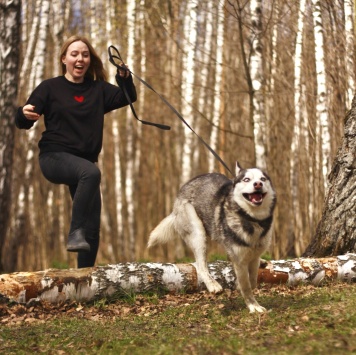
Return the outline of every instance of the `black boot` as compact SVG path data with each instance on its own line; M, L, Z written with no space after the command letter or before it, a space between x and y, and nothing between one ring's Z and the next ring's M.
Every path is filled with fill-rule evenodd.
M90 246L87 242L85 238L85 234L84 229L80 228L76 230L69 234L67 246L67 251L72 252L86 251L90 251Z

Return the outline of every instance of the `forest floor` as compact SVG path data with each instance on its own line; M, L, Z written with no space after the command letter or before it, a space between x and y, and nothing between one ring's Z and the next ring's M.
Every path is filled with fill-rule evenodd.
M188 294L128 294L115 299L103 299L89 304L67 303L56 305L40 302L35 302L25 305L3 301L0 305L0 353L13 354L43 353L48 354L211 354L346 354L356 353L356 285L337 282L319 287L302 285L292 288L285 285L259 285L256 294L258 301L270 311L262 314L250 314L238 292L227 290L218 296L203 292Z

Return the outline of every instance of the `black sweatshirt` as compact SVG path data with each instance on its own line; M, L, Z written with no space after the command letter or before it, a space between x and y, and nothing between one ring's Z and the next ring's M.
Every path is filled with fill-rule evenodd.
M104 114L129 104L121 88L104 81L97 81L86 78L83 83L75 83L68 81L63 75L42 82L32 93L26 103L35 106L34 111L40 115L44 115L45 130L39 142L40 154L47 152L67 152L94 162L98 161L98 156L102 148ZM16 127L23 129L30 129L36 121L28 120L22 112L23 107L19 107L15 119ZM137 101L136 90L131 76L126 79L120 78L120 82L124 82L132 102Z

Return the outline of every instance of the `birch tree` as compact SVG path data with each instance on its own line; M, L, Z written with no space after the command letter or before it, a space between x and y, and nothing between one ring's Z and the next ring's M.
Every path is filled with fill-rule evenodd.
M118 120L114 113L110 115L106 115L105 124L105 128L108 127L105 133L110 133L112 137L111 144L114 143L111 152L113 164L113 170L110 175L107 185L109 190L113 192L113 205L108 204L108 212L109 220L106 224L109 228L109 236L107 244L103 247L107 247L107 253L114 259L122 260L121 254L123 250L122 245L119 244L122 240L122 210L121 187L122 182L121 177L121 168L119 150L119 129ZM111 45L116 43L117 40L114 35L115 34L116 18L116 9L114 1L110 0L107 0L104 7L105 11L106 46L107 48ZM116 84L115 79L116 69L112 64L108 68L108 72L109 80L114 84Z
M301 255L305 248L303 244L303 208L298 197L300 190L300 186L304 183L303 176L303 172L300 166L300 160L302 156L302 151L308 149L309 143L304 141L308 138L307 123L307 113L304 109L302 75L302 65L303 33L305 17L306 0L300 0L297 23L297 29L294 62L294 124L291 148L290 182L293 207L293 227L295 238L295 247L297 255ZM309 154L306 150L306 156ZM308 178L311 174L307 174Z
M318 225L317 230L312 240L304 254L306 256L329 256L348 253L347 252L356 252L356 224L355 222L356 210L356 119L356 95L353 100L351 109L345 119L344 138L341 146L333 163L329 178L329 187L327 191L323 213L322 217Z
M346 100L346 104L347 108L350 108L355 89L355 76L354 72L355 64L354 52L355 54L354 37L354 0L344 0L345 24L345 29L346 51L346 65L347 79Z
M319 0L312 0L313 8L314 33L315 41L315 56L316 64L317 94L316 121L316 168L321 170L321 178L323 182L322 186L326 187L326 177L330 167L330 157L331 149L330 145L329 120L327 105L328 104L327 100L329 96L329 92L327 88L325 64L324 37L323 21L322 16L321 4Z
M127 239L128 243L127 256L131 260L135 258L136 251L135 220L135 205L134 201L135 197L134 186L137 173L137 167L136 162L139 161L139 156L136 155L140 151L141 147L135 148L134 133L134 129L132 117L126 117L126 139L125 156L127 157L126 164L126 169L125 190L127 205L127 230L128 234ZM135 30L135 26L138 26L137 30L144 32L144 14L145 10L144 1L141 0L136 8L135 2L131 2L127 8L128 30L127 47L129 60L134 58L134 52L136 36L134 34L139 32ZM146 44L142 35L138 36L141 46L141 50L145 53ZM141 70L143 74L146 72L145 57L142 55Z
M187 1L186 8L184 15L184 25L183 29L185 45L184 47L185 53L183 56L183 71L182 76L184 80L182 84L182 92L184 93L182 105L183 109L182 112L183 116L192 127L195 123L195 116L192 109L192 103L194 95L194 85L196 72L196 68L194 60L196 48L197 34L197 7L195 3ZM194 136L190 130L185 126L185 132L182 161L182 182L188 181L192 176L194 161L194 157L197 151L194 147Z
M222 74L223 58L224 36L223 32L224 28L224 23L223 2L220 1L217 6L216 15L215 14L217 26L216 33L216 47L214 55L215 59L215 68L216 66L215 74L214 97L213 109L212 126L212 131L210 137L211 146L213 150L218 150L218 138L220 123L221 108L222 104L220 97L221 97L222 87ZM214 171L214 168L216 161L215 157L211 154L209 156L209 170L210 172ZM212 13L212 8L208 9L208 13Z
M2 255L3 247L9 223L9 219L11 203L11 186L13 169L12 166L13 162L14 138L14 122L13 118L15 114L16 106L18 74L20 47L20 19L21 1L18 0L8 1L1 0L0 5L0 273L3 269L3 262Z
M266 136L267 130L264 106L263 83L262 48L263 47L262 40L262 15L263 11L262 4L262 0L251 0L250 6L251 12L251 52L250 67L253 95L253 111L254 135L256 150L256 165L262 169L266 169L266 146L267 138Z
M23 172L24 175L19 188L15 221L12 232L10 244L20 250L27 244L28 236L26 232L27 227L31 230L35 230L37 225L43 226L43 220L39 223L43 215L39 214L33 214L28 218L26 210L36 211L34 199L38 197L34 194L38 181L33 178L34 174L35 156L36 136L37 136L39 123L29 130L20 133L28 138L23 145L26 156ZM27 50L34 53L28 57L32 57L31 66L26 60L21 70L20 78L23 78L21 82L25 83L26 77L26 84L23 89L26 88L26 100L34 88L43 80L46 49L46 43L48 31L50 2L49 0L36 0L36 13L41 19L33 21L29 38L31 48ZM47 243L43 241L41 233L37 233L26 248L35 250L34 255L38 254L41 257L35 258L39 268L48 266L46 262ZM11 265L17 263L18 254L7 256L7 263ZM24 71L29 71L25 75Z
M228 1L231 8L231 13L237 23L238 38L241 60L243 68L243 76L246 84L248 95L248 123L247 132L246 136L251 138L254 142L252 150L252 158L250 164L252 165L256 165L256 146L255 142L254 121L254 89L250 70L249 59L249 51L250 47L246 43L247 41L245 32L245 24L244 22L246 17L249 13L246 8L249 2L244 3L239 0L234 1Z

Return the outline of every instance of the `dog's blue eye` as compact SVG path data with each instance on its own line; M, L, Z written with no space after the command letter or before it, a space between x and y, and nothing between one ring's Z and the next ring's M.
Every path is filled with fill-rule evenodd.
M251 180L248 178L244 178L243 181L245 182L249 182Z
M264 178L266 177L262 177L260 180L264 182L268 179Z

